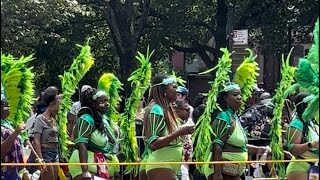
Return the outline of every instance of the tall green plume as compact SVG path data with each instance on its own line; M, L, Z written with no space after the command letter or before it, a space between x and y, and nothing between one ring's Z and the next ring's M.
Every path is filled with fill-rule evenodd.
M219 49L224 53L221 59L220 57L218 63L214 68L200 74L205 74L217 69L216 73L216 77L212 83L209 91L207 95L208 99L207 100L207 104L203 114L199 118L196 124L195 130L193 134L193 142L196 142L196 147L195 145L194 154L197 162L203 162L207 160L203 158L208 147L211 143L211 136L213 135L213 131L211 125L211 113L215 110L221 110L217 101L218 94L221 86L225 84L226 82L230 81L228 74L231 72L232 60L230 57L231 55L226 48ZM197 165L197 168L202 172L204 166L200 165ZM196 141L194 140L199 139Z
M1 82L4 87L5 94L10 108L10 114L8 118L13 124L14 128L15 127L23 122L25 122L30 115L32 105L34 101L33 94L34 96L34 85L33 81L34 79L34 75L32 72L32 68L27 68L27 63L34 59L32 54L26 57L23 56L19 59L14 58L11 54L7 55L1 53ZM23 133L22 136L26 140L28 137L27 133Z
M240 108L240 114L245 108L245 102L251 97L254 85L257 83L257 76L259 75L257 71L260 71L258 63L255 61L256 57L257 56L253 56L253 51L247 48L246 50L250 53L249 57L246 57L240 66L238 67L233 79L233 82L239 85L241 89L243 102L241 107Z
M317 74L319 74L319 18L318 18L315 24L314 30L313 32L313 36L314 42L309 50L307 57L308 61L309 60L312 67L316 72L317 70Z
M118 106L121 101L121 98L119 94L119 90L122 90L122 85L123 85L117 77L112 73L104 73L101 77L98 82L98 88L99 90L103 90L107 93L108 99L110 104L108 109L107 116L114 122L118 122L120 115L117 109Z
M94 63L94 59L91 53L91 49L88 41L84 46L76 45L81 48L80 54L74 59L72 64L68 71L64 72L63 76L60 75L62 92L63 94L61 103L57 118L58 122L59 130L59 147L61 158L67 160L70 153L67 146L71 142L68 140L67 127L67 115L71 108L72 104L71 97L76 91L78 84L83 77L87 73Z
M135 132L135 121L136 115L138 108L139 103L143 96L146 90L150 87L151 75L151 66L150 59L154 51L153 50L150 54L148 46L146 56L139 52L136 58L140 63L140 67L132 73L128 80L131 84L133 90L129 98L126 100L124 113L123 113L121 121L120 126L122 132L127 132L122 134L122 151L124 154L127 162L137 162L138 158L138 147ZM136 175L138 172L138 166L128 166L125 173L129 173L133 170Z
M286 91L291 85L294 81L294 76L295 68L290 66L289 63L290 56L292 51L292 48L286 59L284 59L284 55L282 55L282 65L281 74L282 76L279 85L276 90L276 93L272 100L274 105L274 107L273 111L274 117L272 118L271 139L272 159L275 160L283 160L284 158L283 150L282 145L282 128L281 123L282 115L282 111L286 97L285 96ZM281 179L284 179L285 173L285 167L284 163L274 163L273 165L276 171Z

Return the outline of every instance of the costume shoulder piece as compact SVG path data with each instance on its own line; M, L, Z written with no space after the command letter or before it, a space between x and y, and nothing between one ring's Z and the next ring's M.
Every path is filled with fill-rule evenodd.
M279 85L276 90L276 94L274 96L272 100L274 105L272 123L271 134L272 142L271 140L272 158L274 160L283 160L284 158L283 150L282 145L282 127L281 125L282 111L286 97L285 95L287 90L291 85L294 81L294 76L295 68L290 66L289 63L290 56L292 51L292 48L286 59L284 59L284 55L282 55L282 60L281 79ZM285 174L285 168L284 163L274 163L274 165L276 172L278 172L279 177L284 178Z
M67 115L70 110L72 106L72 102L71 97L76 91L77 86L80 81L89 70L94 63L94 59L91 53L91 49L88 41L84 46L76 45L81 48L80 54L73 60L73 62L68 71L65 71L63 75L60 75L62 92L63 93L62 100L58 114L57 118L58 122L59 132L59 148L62 159L67 159L69 155L67 144L71 143L68 139L67 128L66 123L67 125Z
M108 100L110 104L108 109L107 116L107 117L111 119L111 121L116 122L119 120L120 116L119 111L118 113L117 108L120 102L121 102L121 98L119 94L119 90L122 90L122 85L123 85L120 81L114 74L110 73L104 73L101 77L98 82L98 89L101 90L105 91L107 94Z
M33 103L34 99L33 97L34 93L34 82L33 84L34 77L34 73L32 72L32 68L27 67L27 63L34 59L33 58L32 55L25 57L23 56L19 59L14 58L11 54L7 55L1 53L1 83L3 86L4 94L10 107L10 115L8 118L13 124L14 127L26 120L29 116L31 111L31 107ZM22 133L23 138L27 138L29 136L25 133Z
M132 92L129 98L126 100L124 112L121 119L120 126L122 132L127 132L122 134L122 151L125 156L126 162L137 162L138 158L138 149L137 140L135 134L135 122L136 114L138 107L140 101L146 91L150 87L151 75L151 66L150 59L153 53L153 50L150 54L148 46L146 56L139 52L136 58L140 63L140 67L132 73L128 79L131 82ZM128 166L125 173L129 173L133 170L136 175L138 172L138 166Z

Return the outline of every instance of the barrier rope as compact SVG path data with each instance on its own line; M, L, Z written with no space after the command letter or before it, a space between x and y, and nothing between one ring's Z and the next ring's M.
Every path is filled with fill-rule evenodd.
M164 165L162 164L169 165L189 164L199 165L204 164L236 164L240 163L244 164L259 163L271 163L290 162L317 162L320 160L318 159L297 159L295 160L279 160L251 161L225 161L205 162L154 162L150 163L144 162L133 162L113 163L64 163L1 163L1 166L41 166L45 165L56 166L80 165L118 165L122 166L129 165Z

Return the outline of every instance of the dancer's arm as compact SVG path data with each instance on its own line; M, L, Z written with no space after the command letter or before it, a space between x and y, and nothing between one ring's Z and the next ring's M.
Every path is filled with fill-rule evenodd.
M5 156L10 150L12 146L14 143L14 142L18 136L25 127L25 124L20 124L22 125L18 125L14 132L12 132L9 136L8 134L4 134L5 132L6 131L1 131L1 157Z
M222 161L222 150L228 138L229 132L231 128L231 121L230 116L225 113L226 112L222 112L218 114L217 117L212 124L213 134L214 132L212 147L212 156L211 161ZM214 167L214 176L221 176L222 172L222 169L223 165L221 164L215 164Z
M80 163L87 163L88 161L88 157L87 146L89 139L91 133L92 133L94 125L94 121L91 116L87 115L82 115L77 121L77 122L74 134L75 138L75 143L77 146L79 150L79 159ZM88 165L81 165L82 171L83 173L87 173L88 171Z

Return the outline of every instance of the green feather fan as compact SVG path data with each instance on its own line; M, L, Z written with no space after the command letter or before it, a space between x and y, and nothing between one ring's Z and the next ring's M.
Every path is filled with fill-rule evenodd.
M239 85L241 89L243 102L239 112L241 115L241 113L245 108L245 102L251 97L254 85L257 83L257 76L259 75L257 71L260 71L258 63L255 61L256 57L257 56L253 56L253 51L247 48L246 50L250 53L249 57L246 57L239 67L238 67L233 79L233 82Z
M307 108L304 112L302 116L303 120L306 121L314 117L316 121L316 122L319 126L319 18L315 24L315 28L313 32L314 38L314 42L312 45L306 58L303 58L299 60L298 69L296 70L295 77L298 84L308 92L314 95L315 95L315 97L312 101L308 103L308 107Z
M120 115L117 109L118 106L121 101L121 98L118 91L121 90L122 90L122 85L123 85L120 81L114 74L110 73L104 73L101 77L98 82L98 89L101 90L105 91L107 94L109 102L109 106L108 110L107 115L113 122L117 123L120 117Z
M283 54L282 57L282 64L281 75L282 75L280 83L277 89L276 88L276 93L272 100L274 105L274 107L273 112L274 116L272 120L271 137L272 160L283 160L284 158L283 150L282 145L282 128L281 123L282 115L282 111L286 97L285 96L286 91L291 85L294 81L294 76L295 68L290 66L289 63L290 56L292 51L292 48L286 59L285 61L284 56ZM280 178L283 179L285 175L285 168L284 163L274 163L273 165Z
M76 45L81 48L80 54L74 59L72 64L69 70L64 72L63 76L59 76L61 80L61 86L63 94L61 103L59 111L57 116L59 131L59 146L60 154L62 159L68 159L69 155L69 151L67 145L72 142L68 141L67 126L67 115L71 108L72 104L71 97L76 91L78 84L83 77L87 73L94 63L94 59L91 53L91 49L88 43L83 46Z
M135 132L135 121L136 115L138 108L139 103L145 92L150 86L151 76L151 66L150 59L153 53L153 50L150 54L148 46L146 56L139 52L136 58L140 63L140 67L132 73L128 80L131 84L133 90L129 98L126 100L124 113L123 113L121 121L120 126L122 132L127 132L122 134L122 151L124 155L127 162L138 162L138 147ZM134 170L134 174L138 174L138 166L127 166L125 173L129 173Z
M25 64L33 60L32 55L26 57L22 56L20 59L16 59L11 55L5 55L1 53L1 82L4 87L5 94L7 98L8 103L10 107L10 114L8 118L13 124L13 127L15 127L23 122L25 122L30 115L31 109L34 99L33 97L34 93L34 85L33 81L34 79L34 75L31 70L33 68L28 68ZM25 132L21 135L25 139L29 138Z
M217 103L217 99L219 91L222 85L230 81L228 74L231 72L232 60L230 57L231 55L226 48L219 49L224 53L222 57L223 58L219 58L218 65L213 68L201 74L205 74L217 69L216 73L216 77L212 83L211 88L207 94L208 98L206 107L203 114L199 118L196 124L195 130L193 134L193 143L197 139L195 148L194 149L194 154L197 162L202 162L206 161L205 156L205 152L207 151L208 147L211 143L211 136L213 135L213 131L211 125L211 113L215 110L222 110ZM197 165L197 168L202 172L204 166L200 165Z
M312 69L314 69L319 75L319 18L318 18L315 24L314 30L313 32L313 36L314 42L309 50L307 57L307 58L310 62L311 66L312 64Z

